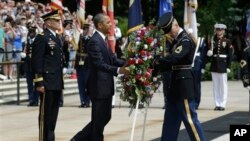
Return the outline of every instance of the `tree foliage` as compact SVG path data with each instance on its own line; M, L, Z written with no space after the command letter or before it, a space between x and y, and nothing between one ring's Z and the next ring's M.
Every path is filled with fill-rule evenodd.
M197 21L200 25L199 30L199 34L202 36L212 35L213 31L213 25L217 22L225 23L228 27L229 34L236 31L244 34L246 25L246 15L247 9L250 9L250 3L245 0L198 0ZM146 26L153 19L158 20L158 6L159 0L141 0L142 7L143 13L143 18ZM127 21L128 11L129 0L114 0L114 10L115 16L122 21ZM86 14L90 14L94 15L102 11L101 10L102 0L86 0ZM175 16L179 22L181 26L183 25L184 5L184 0L174 0L174 4L173 11ZM68 7L72 11L76 11L76 5L75 0L63 0L63 4ZM126 23L120 23L122 27L122 30L126 31ZM32 0L37 2L41 2L43 3L51 1L49 0Z

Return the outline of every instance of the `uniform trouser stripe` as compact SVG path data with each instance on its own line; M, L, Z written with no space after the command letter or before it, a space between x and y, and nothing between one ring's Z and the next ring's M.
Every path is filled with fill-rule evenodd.
M40 106L40 110L39 123L39 141L43 141L44 133L44 108L45 98L45 94L41 94L42 98Z
M194 125L191 115L189 106L188 101L186 98L184 101L184 104L187 116L188 122L189 123L193 133L194 133L194 134L196 141L200 141L200 138L197 131L195 126Z

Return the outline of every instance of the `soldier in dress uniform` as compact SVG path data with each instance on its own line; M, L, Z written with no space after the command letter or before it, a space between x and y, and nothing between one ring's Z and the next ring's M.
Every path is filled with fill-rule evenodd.
M39 93L34 89L33 80L33 73L31 65L32 53L32 49L34 45L33 43L37 35L36 31L36 27L31 27L33 26L29 27L27 42L26 46L25 47L24 51L26 54L26 56L24 60L24 69L27 83L28 91L29 102L28 106L38 106L38 101Z
M42 17L45 22L46 27L42 34L38 34L34 42L34 46L32 49L32 69L34 73L34 81L36 90L40 92L40 97L39 120L39 141L55 141L55 132L54 132L56 125L59 110L60 100L62 95L62 91L64 87L63 74L63 70L62 72L64 62L63 55L62 43L56 32L56 31L60 30L60 21L61 19L58 13L58 10L46 14L42 16Z
M195 50L195 46L192 40L188 35L186 31L181 28L176 20L173 16L171 12L167 12L160 19L159 24L163 31L168 34L174 39L173 46L171 54L157 60L156 65L170 69L172 72L170 88L170 93L168 93L163 126L162 133L161 141L175 141L177 140L180 127L182 121L183 121L189 135L191 141L204 141L205 139L204 134L202 130L200 122L199 122L195 107L194 94L194 81L192 67L193 59Z
M83 28L83 32L80 36L79 47L77 51L76 58L75 66L77 74L77 79L79 92L81 105L80 104L79 108L85 108L90 107L90 100L87 94L86 89L86 82L88 74L87 68L88 64L87 54L86 49L86 45L88 42L92 34L89 33L89 24L84 24Z
M241 70L241 74L243 85L246 89L250 90L250 80L249 82L250 76L250 64L249 64L250 62L250 34L248 38L249 38L247 41L248 45L243 51L243 53L242 58L240 62Z
M240 62L241 72L241 76L244 88L246 88L249 92L250 95L250 80L249 82L250 76L250 63L249 65L250 61L250 32L248 32L247 39L246 38L247 44L244 50L243 51L242 58ZM250 96L249 98L249 107L250 107ZM250 122L250 115L249 117L249 124ZM249 112L250 112L250 108L249 108Z
M210 50L208 50L207 55L210 57L211 61L211 67L210 69L212 74L213 88L213 93L215 101L215 106L214 110L218 110L221 111L225 110L228 94L227 73L230 73L230 68L232 59L232 55L233 49L231 43L224 35L226 27L226 25L222 24L215 24L214 26L216 34L215 35L213 39L212 37L211 43Z

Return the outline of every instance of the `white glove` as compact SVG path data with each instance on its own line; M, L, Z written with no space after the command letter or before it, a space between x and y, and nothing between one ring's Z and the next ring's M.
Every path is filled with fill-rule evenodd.
M20 54L21 58L25 58L26 57L26 53L22 52Z
M67 72L67 68L63 68L63 74L66 74Z
M213 55L213 51L212 50L208 50L207 52L207 56L211 57Z
M204 74L205 73L205 69L201 69L201 73Z
M250 86L248 86L244 88L248 89L246 90L250 90Z
M231 71L228 67L227 69L227 73L230 73Z

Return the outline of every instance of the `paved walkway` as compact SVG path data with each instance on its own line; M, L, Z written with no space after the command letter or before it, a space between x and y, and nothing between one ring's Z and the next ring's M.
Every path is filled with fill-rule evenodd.
M212 84L211 80L206 82L202 82L202 95L201 104L199 110L197 111L204 130L207 140L222 141L229 141L229 124L247 124L249 115L249 92L243 88L241 81L229 81L229 94L227 106L225 111L213 111L214 103L212 93ZM27 103L21 103L21 105L0 105L0 141L38 141L38 107L26 107ZM64 107L60 108L59 116L56 129L56 141L69 141L69 139L90 121L91 108L84 109L78 108L79 102L79 95L66 96L64 101L65 101ZM128 114L130 110L126 102L121 102L118 95L116 101L116 106L113 111L111 120L105 129L105 141L129 141L130 139L133 116L129 117ZM163 95L161 91L156 93L148 110L145 134L145 141L158 141L160 140L164 110L162 109L163 103ZM144 114L144 110L140 110L137 120L135 131L134 141L141 141ZM178 141L185 141L189 140L183 125L182 125Z

